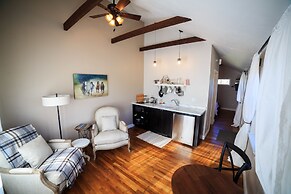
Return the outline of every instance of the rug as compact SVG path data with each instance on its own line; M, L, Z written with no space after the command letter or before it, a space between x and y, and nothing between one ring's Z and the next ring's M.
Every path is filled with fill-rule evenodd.
M237 132L235 132L227 130L219 130L219 132L216 138L217 141L225 142L226 141L231 143L235 143L234 142Z
M138 138L157 147L161 148L163 147L171 141L171 138L165 137L161 135L154 133L150 131L148 131L146 132L141 134L136 137Z

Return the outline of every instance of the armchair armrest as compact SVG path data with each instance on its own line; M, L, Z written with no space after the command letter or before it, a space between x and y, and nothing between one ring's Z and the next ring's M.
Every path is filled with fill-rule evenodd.
M45 177L43 171L37 169L29 168L18 168L12 169L0 168L0 173L2 178L3 186L4 189L6 193L16 193L14 194L29 193L35 194L39 193L52 194L57 194L59 190L58 186L55 185L48 181Z
M57 139L53 139L51 140L50 141L49 139L48 144L53 150L58 149L63 149L67 148L72 147L72 143L71 143L72 141L71 140Z
M125 122L124 121L120 121L119 124L119 129L127 133L128 133L128 128Z
M91 131L91 144L94 145L94 138L97 134L98 135L99 132L98 127L96 123L95 122L92 126Z

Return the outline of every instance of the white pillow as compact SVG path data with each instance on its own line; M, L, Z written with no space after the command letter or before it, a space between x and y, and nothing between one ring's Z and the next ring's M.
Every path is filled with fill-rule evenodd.
M117 129L116 116L103 116L101 119L102 127L102 131L105 131Z
M32 168L36 168L40 166L53 152L49 145L46 142L40 134L38 137L34 139L20 147L18 149L19 152L26 162L28 162Z

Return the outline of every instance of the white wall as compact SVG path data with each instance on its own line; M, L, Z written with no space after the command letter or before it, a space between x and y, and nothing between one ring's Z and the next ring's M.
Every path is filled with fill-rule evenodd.
M237 92L236 92L234 87L231 87L235 84L235 80L240 78L241 73L242 72L228 66L222 65L221 65L219 69L219 79L230 79L230 85L218 85L218 102L220 106L220 108L224 109L229 110L235 111L237 104L236 98Z
M93 116L96 109L104 105L113 105L118 107L122 113L120 117L128 123L132 123L131 102L135 100L135 94L143 92L143 54L138 51L139 47L143 46L143 36L137 37L114 44L110 44L110 39L127 31L143 26L141 22L125 20L123 27L118 27L114 33L111 27L107 24L104 18L92 19L87 16L104 12L99 8L95 8L68 31L63 31L62 24L84 1L83 0L41 1L34 0L22 1L14 0L10 1L1 1L0 11L1 25L0 38L1 36L0 60L2 76L0 82L4 83L1 89L2 108L1 112L3 127L7 128L28 123L32 123L40 134L47 138L59 138L56 109L52 107L42 107L41 96L57 93L66 93L73 96L73 82L72 73L108 74L109 96L78 100L72 100L71 104L61 107L61 113L64 138L77 137L77 133L73 129L78 123L93 121Z
M154 80L161 79L164 75L168 75L170 79L175 79L179 78L186 79L190 79L190 86L187 86L185 90L184 96L180 97L173 93L162 96L162 100L167 103L173 103L170 99L176 98L180 101L182 105L186 105L203 107L207 109L209 84L210 80L211 59L212 45L205 41L206 42L200 42L182 45L181 46L181 52L182 64L178 65L177 63L178 53L178 46L168 47L156 50L157 67L153 67L154 55L154 50L146 51L144 53L144 92L145 94L159 98L158 93L160 88L154 85ZM178 39L179 35L178 30L171 28L156 31L156 43L158 43ZM155 32L145 34L145 45L155 44Z
M211 54L211 65L209 83L208 100L206 116L207 119L205 124L207 125L204 128L203 134L202 138L204 139L208 133L210 128L211 120L211 113L213 113L212 108L214 108L212 104L213 102L213 100L217 94L217 93L214 92L217 91L214 87L216 86L213 81L217 81L214 76L215 70L218 71L219 71L219 63L218 65L219 58L218 54L214 48L215 47L212 47Z

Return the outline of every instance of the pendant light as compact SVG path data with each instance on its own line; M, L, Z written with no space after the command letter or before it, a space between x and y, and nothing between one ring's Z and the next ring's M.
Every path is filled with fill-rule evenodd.
M154 51L154 57L153 66L156 67L157 66L156 55L156 48ZM155 45L156 43L156 29L155 31Z
M179 55L177 60L177 64L181 64L180 50L180 46L181 47L179 43ZM179 41L181 38L181 33L183 33L183 31L181 30L179 30Z

